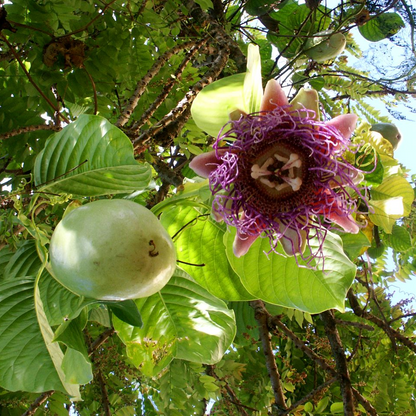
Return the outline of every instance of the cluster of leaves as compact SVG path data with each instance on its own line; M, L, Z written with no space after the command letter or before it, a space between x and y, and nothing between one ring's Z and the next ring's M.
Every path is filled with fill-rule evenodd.
M393 36L406 22L413 30L410 7L404 2L395 10L380 3L340 3L331 10L316 2L214 1L162 1L14 0L0 7L0 178L1 182L0 303L0 411L2 415L63 414L170 415L211 413L220 415L279 414L411 414L416 411L414 370L416 345L413 341L416 320L410 303L393 304L385 290L394 279L406 280L415 270L414 193L389 141L369 129L374 122L387 121L366 102L364 97L406 99L407 90L398 90L391 80L377 80L349 65L346 53L321 64L305 56L305 42L318 32L329 30L346 34L349 57L361 53L350 32L358 24L360 36L373 42ZM295 91L307 83L319 91L325 111L330 117L353 109L364 119L353 136L360 149L348 157L365 173L362 185L370 199L361 220L368 225L357 235L328 234L325 244L325 270L301 268L296 260L282 254L265 257L266 241L260 238L245 257L235 258L232 253L233 231L211 220L209 186L188 168L189 158L210 148L209 120L228 115L228 103L239 98L245 76L247 47L252 42L259 44L264 78L277 77ZM151 208L174 239L181 266L161 292L144 299L114 303L84 299L63 288L47 271L48 245L54 228L68 209L98 198L128 198ZM216 79L221 79L225 102L212 101L198 106L208 120L207 129L201 130L191 117L191 105L199 92ZM387 247L393 252L396 271L386 273Z

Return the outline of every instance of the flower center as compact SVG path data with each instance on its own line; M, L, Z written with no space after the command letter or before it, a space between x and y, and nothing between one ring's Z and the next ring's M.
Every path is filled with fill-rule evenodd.
M266 147L264 142L254 146L245 154L239 156L239 189L247 203L259 212L272 218L279 212L289 212L308 201L313 193L312 179L314 175L310 173L309 168L312 162L301 146L298 140L294 139L290 141L279 141Z
M302 176L302 160L298 153L287 153L283 147L278 149L272 149L264 156L260 158L251 168L251 177L254 179L259 181L259 185L267 187L279 194L279 193L291 191L295 192L299 190L303 181ZM268 158L263 162L263 161L266 156Z

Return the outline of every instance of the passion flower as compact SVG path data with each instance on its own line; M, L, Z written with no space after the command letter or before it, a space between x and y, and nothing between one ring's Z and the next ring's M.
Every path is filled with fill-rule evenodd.
M271 251L276 251L279 241L288 255L300 254L304 258L322 257L322 245L327 230L340 227L347 232L358 233L359 227L353 217L357 204L350 195L350 191L360 194L355 184L361 173L344 159L344 154L349 148L349 139L356 125L357 116L352 114L341 115L327 122L318 121L318 96L315 90L303 90L290 105L278 82L272 80L267 84L259 112L242 115L229 123L231 128L218 136L211 152L197 156L189 165L197 174L209 178L211 191L214 196L213 211L216 219L236 228L237 234L234 243L234 254L238 257L244 255L259 236L266 237L270 240ZM310 255L304 256L303 252L311 237L317 237L320 244L314 253L310 246Z

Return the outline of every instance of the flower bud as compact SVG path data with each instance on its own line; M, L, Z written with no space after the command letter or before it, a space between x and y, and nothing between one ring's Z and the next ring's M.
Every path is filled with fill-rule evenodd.
M346 44L346 40L345 36L341 33L337 33L331 34L331 31L324 31L317 33L311 38L306 42L305 49L304 53L310 58L319 63L321 63L334 58L344 51Z

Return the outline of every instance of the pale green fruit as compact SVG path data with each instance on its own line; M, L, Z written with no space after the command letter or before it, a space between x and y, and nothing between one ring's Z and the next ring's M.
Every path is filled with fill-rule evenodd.
M331 35L332 31L324 31L316 33L312 38L309 38L305 45L305 49L304 53L310 58L319 63L321 63L334 58L344 51L346 44L346 40L345 36L341 33L335 33Z
M58 282L76 294L100 300L116 300L133 299L150 296L163 288L173 274L176 266L176 253L172 240L155 215L145 207L131 201L119 199L100 200L84 205L69 212L57 226L52 236L50 247L50 260L51 272Z
M372 125L370 129L372 131L378 132L379 133L387 140L392 144L393 148L393 150L396 150L400 142L402 137L400 132L396 125L395 125L391 123L377 123L373 125Z

